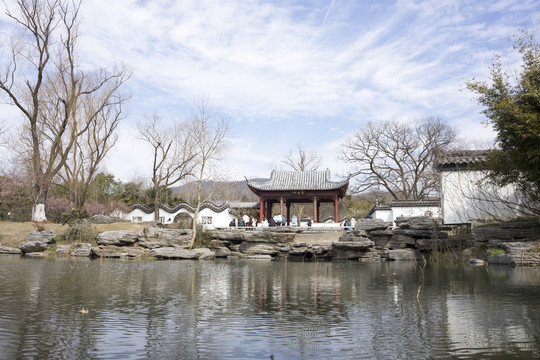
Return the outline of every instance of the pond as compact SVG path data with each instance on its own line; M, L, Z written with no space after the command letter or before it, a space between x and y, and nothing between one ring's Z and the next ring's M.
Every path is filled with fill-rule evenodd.
M215 261L150 261L104 260L2 256L0 262L0 359L43 359L50 358L79 359L271 359L439 359L451 358L484 359L540 359L540 268L445 266L421 266L408 262L306 262L249 260Z

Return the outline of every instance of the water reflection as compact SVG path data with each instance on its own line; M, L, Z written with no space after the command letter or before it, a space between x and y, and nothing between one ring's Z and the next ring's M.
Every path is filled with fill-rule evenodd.
M151 261L147 262L50 259L33 259L0 256L0 349L4 358L167 358L171 359L218 358L287 358L416 358L540 358L540 341L536 335L540 329L540 269L521 269L486 267L420 267L412 263L370 263L352 262L320 263L249 261ZM88 315L78 312L83 307L90 309Z

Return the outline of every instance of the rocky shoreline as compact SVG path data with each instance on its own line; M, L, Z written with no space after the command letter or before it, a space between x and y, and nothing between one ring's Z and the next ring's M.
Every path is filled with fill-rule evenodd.
M89 243L74 243L67 245L55 245L54 240L56 234L51 230L30 233L27 239L16 248L0 247L0 254L17 254L27 256L59 255L81 257L108 258L137 258L210 260L215 258L278 259L304 260L409 261L426 260L431 252L458 249L469 249L488 246L506 249L506 255L492 255L487 262L517 266L531 266L540 265L540 252L532 251L540 248L540 224L513 225L508 229L490 227L476 230L477 241L466 238L450 238L448 234L450 229L441 227L434 218L427 217L417 217L398 220L394 229L391 223L374 220L359 220L354 229L343 231L325 231L314 228L300 228L281 227L252 230L236 229L226 229L206 231L208 247L189 249L191 230L150 227L140 231L108 231L97 235L96 246Z

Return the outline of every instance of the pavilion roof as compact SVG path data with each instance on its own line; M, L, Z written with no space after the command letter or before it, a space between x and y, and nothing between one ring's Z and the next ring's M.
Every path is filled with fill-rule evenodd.
M303 190L307 191L312 190L334 190L342 188L344 193L348 185L349 179L338 181L330 181L330 170L320 171L272 171L270 179L258 180L247 180L249 188L265 191L280 191Z

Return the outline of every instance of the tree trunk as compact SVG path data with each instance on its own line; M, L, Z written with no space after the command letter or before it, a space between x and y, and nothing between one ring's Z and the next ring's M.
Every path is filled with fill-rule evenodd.
M154 186L154 220L155 222L159 222L160 199L160 191L159 184L158 186L157 183Z
M46 222L47 220L45 210L45 205L46 195L47 194L42 191L37 193L39 194L38 195L34 202L34 204L32 208L32 221L37 222ZM38 188L37 185L36 188Z
M197 205L196 209L194 213L192 225L192 236L190 244L190 248L191 250L193 246L196 238L197 232L197 217L200 209L201 203L201 195L202 181L203 171L201 171L201 175L198 181L197 201Z

